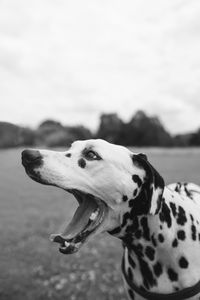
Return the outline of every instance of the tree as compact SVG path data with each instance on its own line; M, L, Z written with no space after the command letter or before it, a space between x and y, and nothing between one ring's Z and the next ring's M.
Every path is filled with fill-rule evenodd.
M35 141L35 134L33 130L15 125L11 123L5 122L0 122L0 148L5 148L16 147L24 145L29 146L34 145Z
M47 120L43 122L42 122L38 128L37 133L37 143L39 144L43 144L49 147L63 146L65 147L70 146L73 141L82 139L88 139L92 137L91 133L88 129L83 126L64 126L59 122L52 120Z
M135 145L136 146L171 146L173 143L172 137L170 135L165 129L158 118L156 117L148 117L144 112L140 110L133 116L129 123L126 124L123 129L124 144L131 146Z
M20 137L19 135L20 127L17 126L11 123L5 122L0 122L0 148L15 147L20 145Z
M196 132L192 134L191 133L190 141L189 142L191 146L200 146L200 129L198 129L197 132Z
M121 139L123 123L116 113L112 113L114 114L102 114L100 118L100 123L96 136L97 138L101 138L106 140L112 143L121 143Z

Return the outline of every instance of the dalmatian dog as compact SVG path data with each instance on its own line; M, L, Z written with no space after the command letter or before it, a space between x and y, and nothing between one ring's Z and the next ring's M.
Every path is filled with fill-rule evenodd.
M141 153L137 154L124 147L112 144L100 139L94 140L87 140L74 142L68 151L58 152L47 150L34 150L30 149L22 151L22 163L30 178L42 184L51 185L61 188L74 195L79 205L72 219L64 230L60 233L51 235L51 240L59 244L59 251L64 254L71 254L76 252L92 237L102 232L107 232L111 235L120 239L123 245L122 272L129 299L169 300L200 299L200 187L191 183L180 183L164 186L164 180L147 159L146 155Z

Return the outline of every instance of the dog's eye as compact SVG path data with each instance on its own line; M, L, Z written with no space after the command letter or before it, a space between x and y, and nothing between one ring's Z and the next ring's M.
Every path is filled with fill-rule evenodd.
M101 159L99 155L94 151L92 150L88 150L88 151L84 153L85 158L89 160L100 160Z

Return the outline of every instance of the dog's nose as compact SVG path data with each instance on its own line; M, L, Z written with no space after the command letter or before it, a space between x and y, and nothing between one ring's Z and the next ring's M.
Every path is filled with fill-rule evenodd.
M24 150L22 153L22 163L25 167L26 166L32 163L40 162L42 158L42 157L39 151L37 150L31 150L27 149L29 150Z

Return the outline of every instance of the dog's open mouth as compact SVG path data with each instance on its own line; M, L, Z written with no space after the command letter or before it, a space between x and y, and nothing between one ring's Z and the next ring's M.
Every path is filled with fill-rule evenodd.
M64 254L71 254L77 252L80 248L92 234L94 234L101 225L106 216L108 212L108 207L105 202L97 198L90 194L87 194L77 190L69 190L68 192L72 193L78 201L79 205L71 221L63 231L62 233L58 234L52 234L50 238L52 241L60 244L59 251Z

